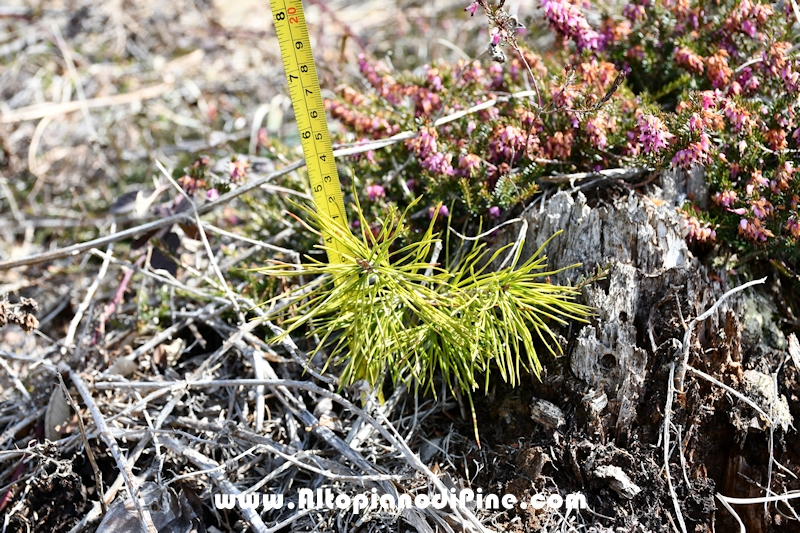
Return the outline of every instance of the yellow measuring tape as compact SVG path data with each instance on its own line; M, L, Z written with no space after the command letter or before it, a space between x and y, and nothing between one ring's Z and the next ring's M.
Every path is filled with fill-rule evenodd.
M270 0L272 12L302 146L316 209L326 213L348 231L342 191L335 161L315 64L301 0ZM327 246L333 249L328 250L329 262L343 262L341 245L329 235L323 235Z

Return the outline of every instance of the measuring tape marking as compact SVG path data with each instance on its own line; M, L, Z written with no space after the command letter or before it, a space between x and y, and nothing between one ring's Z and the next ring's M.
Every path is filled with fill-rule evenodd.
M278 39L292 103L299 132L316 209L324 212L348 231L342 190L334 156L309 35L301 0L270 0L276 32ZM330 262L344 262L344 247L330 235L322 234L328 248L328 258Z

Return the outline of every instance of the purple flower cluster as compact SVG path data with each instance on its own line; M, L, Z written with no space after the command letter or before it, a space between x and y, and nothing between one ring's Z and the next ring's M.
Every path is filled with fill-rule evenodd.
M751 123L750 118L750 113L746 110L739 107L732 99L729 98L725 100L723 111L726 117L737 132L739 132L745 129L749 129Z
M786 89L790 92L797 92L800 87L800 62L795 59L793 60L788 57L792 47L791 43L787 42L777 42L767 51L763 52L763 58L766 72L783 80Z
M377 184L371 184L366 187L366 192L369 198L372 202L376 201L377 199L385 197L385 190L381 185Z
M645 153L653 154L657 154L669 145L670 141L675 137L667 128L663 121L659 118L650 114L645 114L638 117L639 141L644 149Z
M742 0L731 12L726 21L726 27L732 31L739 31L745 34L751 38L755 38L757 35L758 26L763 26L774 13L772 6L765 4L755 3L750 0Z
M236 183L242 180L246 177L249 166L248 161L242 160L237 159L229 162L229 174L231 182Z
M424 169L439 175L453 176L455 171L451 164L452 158L452 154L446 154L437 151L437 131L433 128L423 128L415 138L406 141L406 146L415 153L420 162L420 164Z
M787 233L796 239L800 237L800 220L797 219L796 215L792 215L787 221L784 227Z
M576 44L579 50L596 50L600 48L600 44L601 38L600 34L591 28L581 11L567 0L542 0L542 6L546 17L554 29L563 35L572 39Z
M760 170L753 170L751 177L746 186L745 190L747 195L749 196L769 186L769 181L763 174Z
M438 211L438 217L445 218L449 217L449 208L445 205L440 205ZM428 214L429 218L433 219L437 214L436 207L433 206L428 209Z
M702 211L688 212L683 227L689 241L714 242L718 222L721 235L729 239L738 227L741 239L760 245L773 233L800 237L800 174L782 169L800 147L800 108L795 97L800 88L800 57L789 41L791 22L768 0L722 0L711 8L691 0L624 0L623 17L604 14L598 23L581 12L591 4L586 0L538 0L550 30L559 35L553 61L546 62L527 48L524 38L515 38L515 27L501 2L464 0L467 13L487 16L490 46L506 46L506 64L481 60L431 63L412 73L392 72L360 55L358 63L368 90L339 89L341 104L328 104L332 116L346 126L342 141L390 136L400 130L419 129L417 136L393 147L390 159L411 161L401 178L415 194L425 192L429 207L445 200L458 217L481 213L488 221L535 193L538 178L569 165L579 172L625 163L688 169L703 165L714 194L710 218ZM375 213L393 202L405 202L398 189L370 186L359 192ZM536 81L536 97L470 110L490 98L531 88ZM372 153L354 159L369 183L381 183L380 166L372 163ZM670 86L669 104L658 111L654 99L674 77L674 67L687 82ZM460 112L467 113L434 128L435 119Z
M705 133L701 135L700 140L690 143L688 147L677 152L671 161L672 165L678 167L688 170L697 165L702 165L708 163L710 156L711 143L709 138Z
M682 222L682 233L685 239L686 237L690 242L695 241L705 244L712 244L716 239L716 230L708 223L701 221L694 216L688 216L684 215Z
M713 202L722 207L727 209L731 207L736 202L737 198L737 193L732 190L727 190L716 193L712 198Z
M739 234L743 236L751 242L760 243L766 242L769 237L773 237L774 235L770 230L766 228L760 220L756 218L752 220L744 219L744 218L740 220L739 227Z
M401 98L392 90L396 84L392 78L385 74L379 74L376 68L367 60L363 53L358 56L359 68L362 74L371 86L378 91L380 95L392 104L397 105L401 103Z
M674 58L677 64L689 71L695 74L702 74L704 70L704 65L703 58L687 47L683 46L676 49L674 53Z
M480 156L470 153L460 156L456 175L460 177L469 177L480 168L481 160Z
M428 86L432 92L440 92L443 87L443 83L438 69L426 66L426 78Z
M645 6L637 4L626 4L623 9L623 15L630 20L636 22L641 22L647 18Z
M538 136L534 134L528 135L526 131L516 126L510 125L496 127L489 141L488 148L490 156L490 160L495 163L500 163L505 162L512 163L520 158L524 155L534 153L538 148Z
M605 149L608 143L606 132L607 134L608 122L604 117L598 116L587 121L586 126L586 132L593 146L599 149Z
M445 154L441 152L434 152L421 161L421 165L424 169L436 174L447 176L453 176L455 172L451 164L452 158L452 154Z

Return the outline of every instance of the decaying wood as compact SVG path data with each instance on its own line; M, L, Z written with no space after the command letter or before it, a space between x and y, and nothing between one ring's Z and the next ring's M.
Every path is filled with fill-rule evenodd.
M684 316L697 315L723 288L721 283L710 279L707 271L691 253L680 231L680 216L673 207L633 193L626 198L592 208L582 193L557 192L539 209L530 209L522 215L528 226L522 257L528 257L556 232L563 230L545 249L550 268L559 268L578 263L582 266L551 276L552 283L573 283L599 269L608 268L607 280L584 288L588 303L596 309L596 318L578 332L576 344L569 356L570 367L576 376L608 396L610 410L615 416L615 432L618 442L625 442L634 418L651 359L646 346L640 346L639 336L645 332L650 314L668 294L677 293ZM705 330L713 331L733 308L724 302ZM511 227L497 240L508 243L517 236Z

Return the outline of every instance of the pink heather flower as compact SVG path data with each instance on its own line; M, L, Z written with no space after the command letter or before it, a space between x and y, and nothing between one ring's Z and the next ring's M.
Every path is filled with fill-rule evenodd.
M753 38L756 36L757 28L754 22L750 19L743 21L741 27L742 31L750 37Z
M762 197L757 200L754 200L750 202L751 207L755 217L759 219L763 219L771 215L774 211L772 204L764 198Z
M426 77L428 86L432 91L437 92L441 90L443 86L442 79L437 68L428 68L426 73Z
M730 30L738 30L752 38L756 37L758 25L762 25L766 23L769 17L774 13L773 9L770 5L755 3L750 0L742 0L730 13L726 22L726 27Z
M427 88L419 87L412 95L415 105L415 116L417 117L429 115L441 106L441 96L435 92Z
M475 1L466 8L465 7L465 11L469 11L470 12L470 16L474 16L479 6L479 2Z
M784 227L787 232L794 238L800 238L800 222L793 214L787 221Z
M771 129L765 134L765 138L767 142L769 147L773 150L778 151L784 150L788 145L786 138L786 132L781 129Z
M761 221L757 219L750 221L746 219L741 219L738 233L754 243L765 242L768 237L775 236L772 232L764 227Z
M800 71L794 70L791 64L787 64L787 65L781 72L781 76L784 81L784 84L787 90L792 93L797 92L800 87Z
M736 131L738 132L750 127L750 113L746 110L739 108L732 99L728 98L725 102L723 111L725 115L731 123Z
M752 175L746 186L746 191L747 195L751 195L755 192L765 187L769 186L769 180L763 176L760 170L754 170Z
M674 53L674 57L677 64L683 67L687 70L696 74L702 74L704 70L703 58L689 48L684 46L677 49Z
M473 170L479 169L481 162L481 158L478 156L472 153L463 155L459 158L457 175L461 177L470 176L473 174Z
M476 129L476 125L475 121L471 120L470 120L467 126L467 133L468 135L472 133Z
M599 149L603 149L607 146L606 127L606 121L600 117L595 117L595 118L588 120L586 126L586 131L593 146Z
M445 154L440 152L436 152L428 156L428 157L421 161L421 165L424 169L434 173L448 176L452 176L455 172L450 162L452 156L449 154Z
M716 238L716 232L709 223L701 221L693 216L687 216L684 214L682 221L682 235L691 242L695 240L700 243L713 243Z
M641 5L633 4L628 4L624 6L622 14L627 18L633 22L637 22L645 20L646 18L645 6Z
M646 58L646 53L642 45L637 45L630 48L626 53L626 57L637 60L641 61Z
M416 137L406 141L406 146L416 154L422 161L437 150L437 133L435 129L426 127L421 129L419 133Z
M380 90L383 85L383 77L379 75L377 71L370 62L367 61L365 54L362 53L358 55L358 62L361 73L374 88Z
M242 179L246 176L249 164L246 160L237 160L229 162L229 170L230 180L235 183L239 182Z
M774 179L769 183L774 194L780 194L781 191L785 191L790 188L790 184L793 180L793 177L797 169L794 168L794 164L790 161L786 161L784 164L779 166L774 175Z
M670 133L662 120L656 116L647 114L648 115L642 115L638 118L639 136L639 141L642 145L646 153L656 154L666 147L675 136Z
M447 218L449 215L449 209L444 205L440 205L438 213L438 217ZM436 214L436 207L430 207L428 212L430 218L434 218Z
M396 105L401 103L401 98L396 94L392 90L395 83L393 79L388 75L383 73L379 73L377 69L367 60L365 55L362 52L358 57L359 68L361 73L372 87L378 91L380 95L392 104ZM381 70L385 69L381 65Z
M694 133L698 133L702 132L704 127L704 123L700 116L696 113L693 113L689 120L689 124L690 130Z
M209 201L213 201L218 199L220 195L218 189L214 188L210 189L208 189L206 193L206 197Z
M730 208L737 200L737 193L733 190L727 190L716 193L712 198L712 199L716 204L726 208Z
M702 91L701 94L701 103L704 110L708 110L710 108L716 108L717 103L718 99L718 95L713 91Z
M489 141L489 146L490 160L496 163L507 162L511 162L512 157L516 160L526 154L526 139L528 142L528 149L533 150L537 148L538 137L534 135L528 136L526 132L517 126L509 125L496 127Z
M462 79L465 84L470 83L476 83L480 84L484 83L485 77L485 72L478 60L474 60L469 66L464 68L462 75Z
M707 73L707 77L715 89L719 89L727 85L733 73L732 69L728 65L728 58L730 54L724 49L720 49L714 54L706 59Z
M689 170L696 165L702 165L708 162L709 158L709 151L711 147L709 138L702 133L700 141L690 143L688 147L677 152L671 161L672 165L678 167Z
M738 81L742 87L743 91L746 93L751 93L757 90L760 86L760 79L756 76L751 68L747 67L741 73L738 79Z
M492 80L492 88L497 89L501 89L503 86L503 69L498 63L493 63L489 70L489 74Z
M563 35L574 40L580 52L585 49L598 50L600 42L600 34L591 28L581 11L574 5L567 0L542 0L542 6L544 10L544 14L553 28Z
M376 199L385 197L385 192L384 188L380 185L376 184L371 184L366 187L366 192L370 200L370 201L374 202Z
M641 154L642 147L640 142L637 141L637 133L634 131L627 131L626 136L627 142L624 150L624 154L630 156L637 156Z
M568 130L563 132L559 131L556 132L549 137L543 150L545 157L553 159L566 160L571 156L574 138L572 130Z
M492 218L500 218L501 214L501 209L497 206L493 206L489 208L489 216Z

